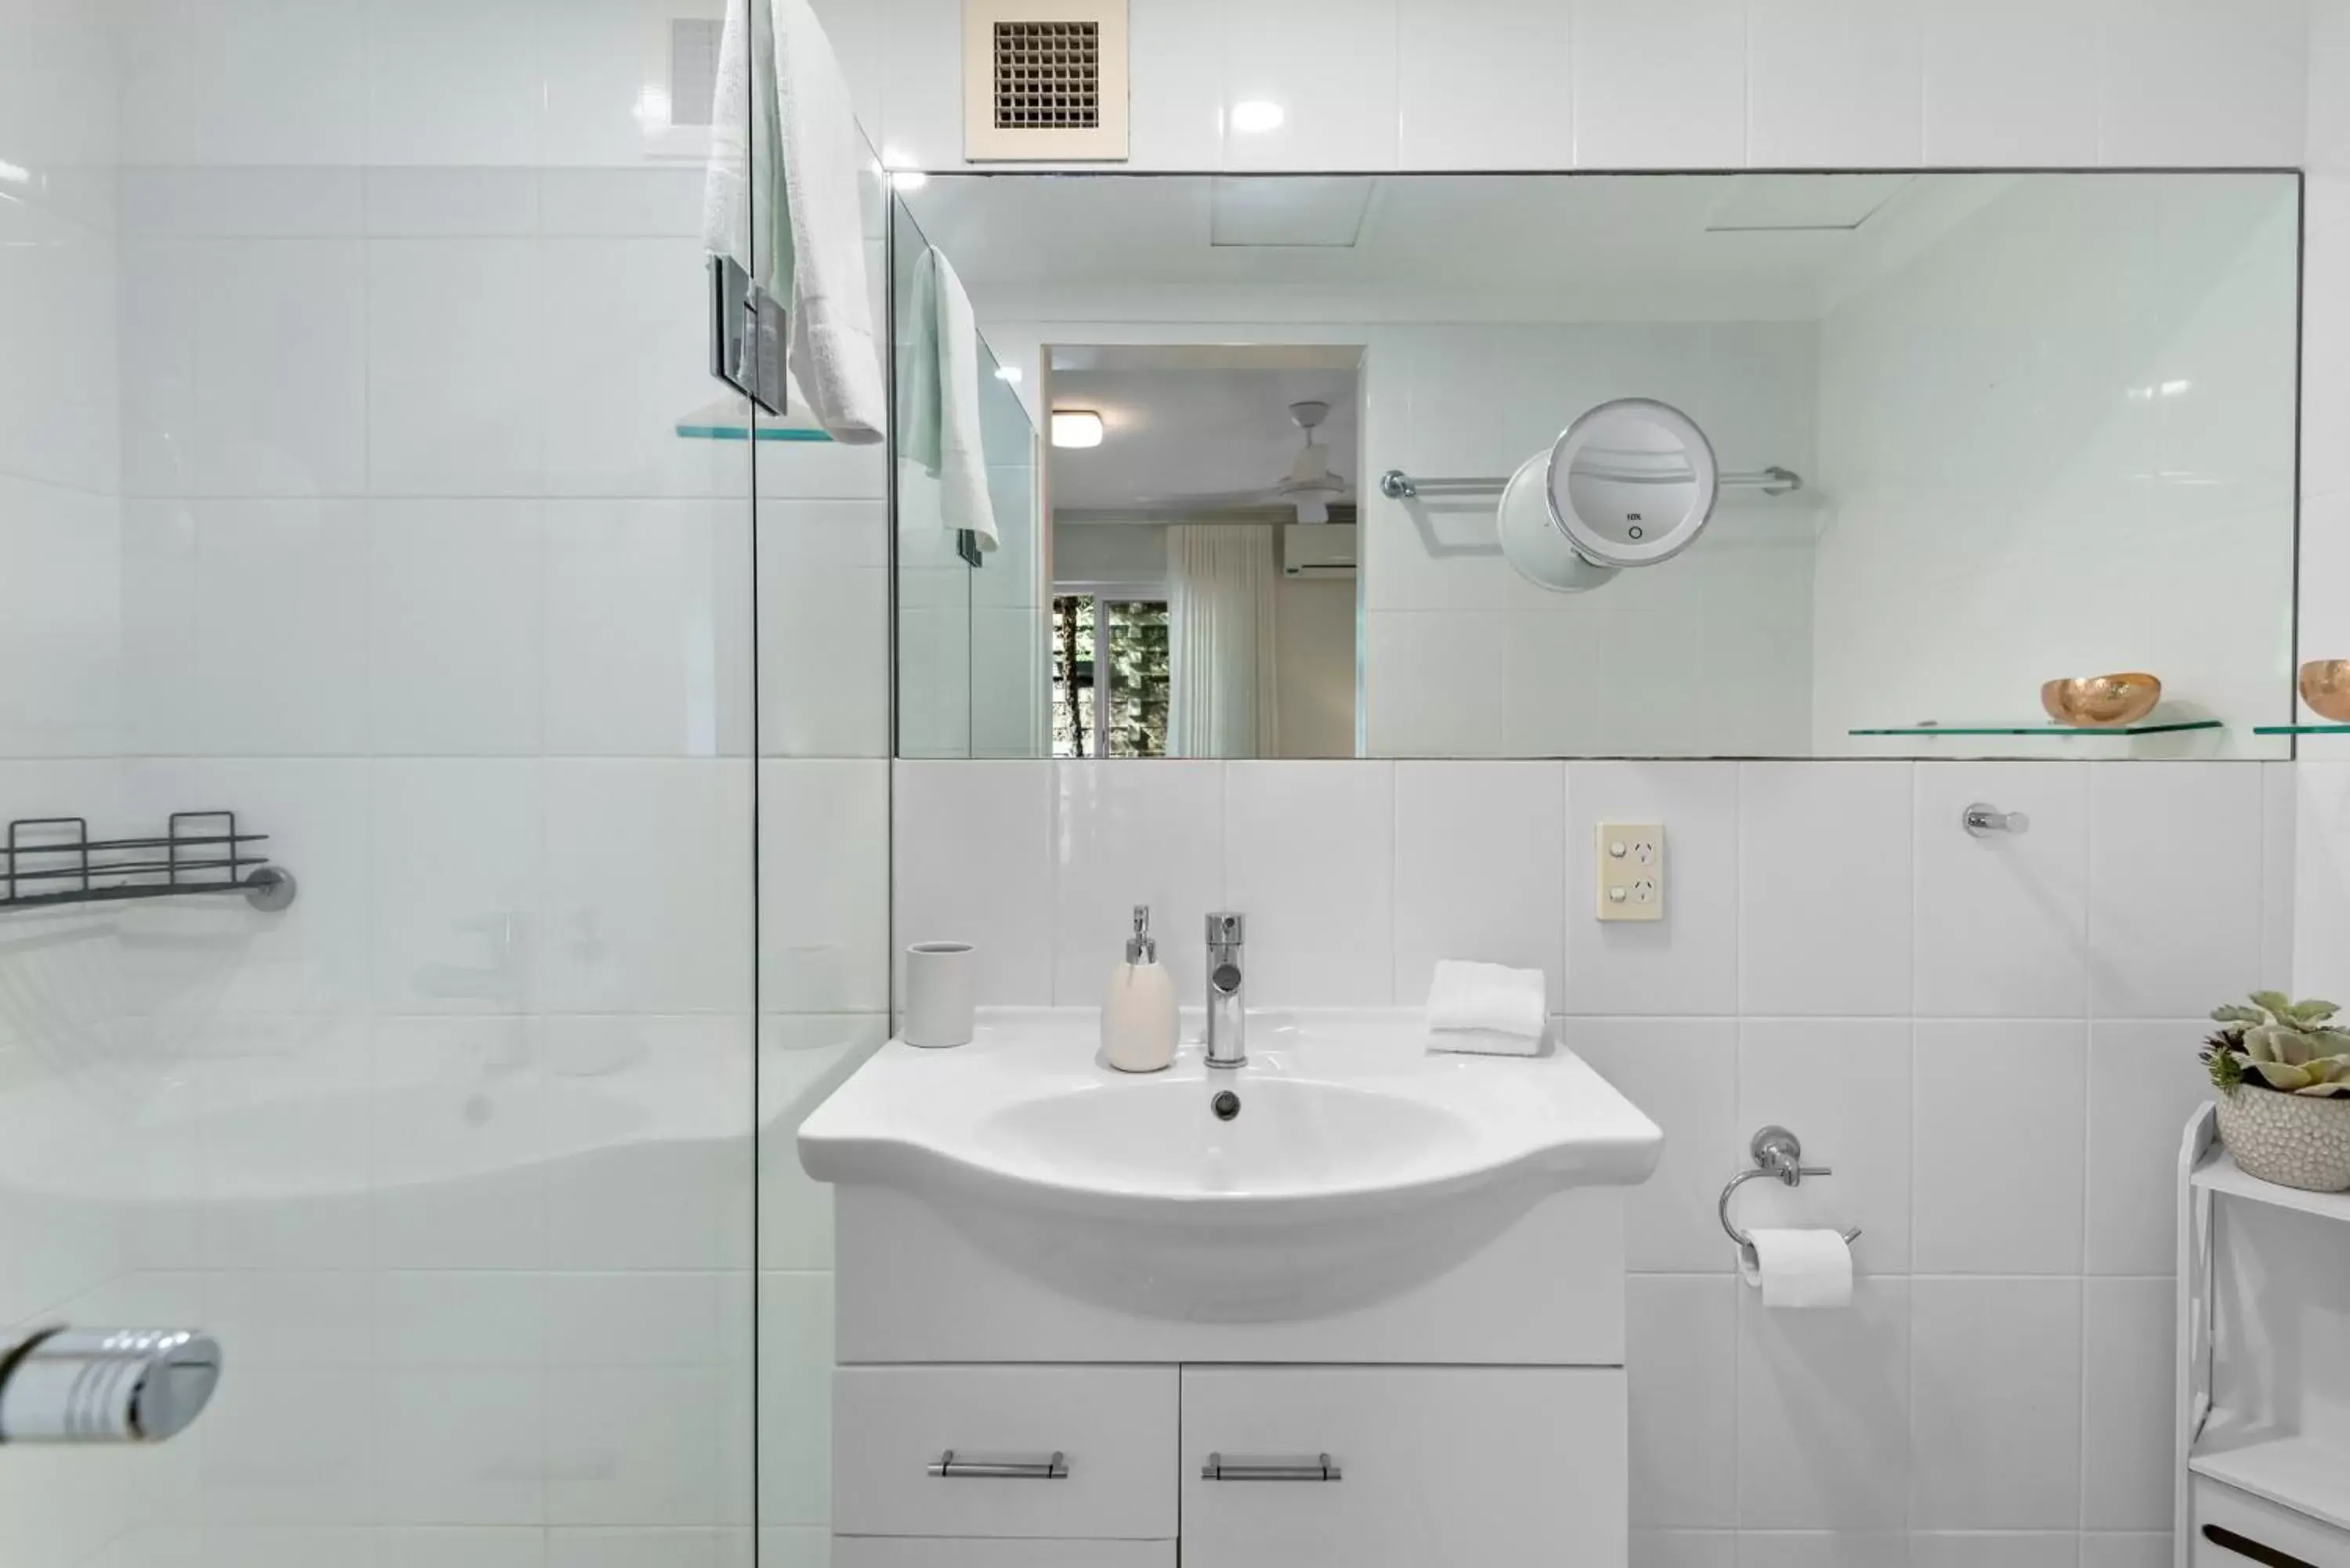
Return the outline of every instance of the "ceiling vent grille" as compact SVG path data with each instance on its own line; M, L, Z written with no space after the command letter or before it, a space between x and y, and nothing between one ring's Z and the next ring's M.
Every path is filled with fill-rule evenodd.
M974 161L1119 161L1128 157L1128 74L1126 0L966 0L965 158Z
M994 125L1000 130L1046 128L1094 129L1099 125L1099 25L1096 22L998 22L994 24Z

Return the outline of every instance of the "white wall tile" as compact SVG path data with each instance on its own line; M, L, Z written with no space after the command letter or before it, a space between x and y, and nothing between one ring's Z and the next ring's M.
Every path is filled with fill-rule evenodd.
M214 755L348 755L366 749L368 651L365 644L368 534L365 508L350 501L200 502L193 510L197 543L192 581L198 599L194 621L200 720L199 750ZM254 613L257 603L273 607L269 614Z
M533 970L538 1005L552 1012L749 1012L753 1007L752 769L748 761L614 761L558 759L543 765L545 917L534 932Z
M731 1017L569 1017L546 1020L548 1158L562 1179L548 1183L546 1220L549 1262L564 1270L742 1270L752 1262L751 1211L754 1175L746 1153L753 1123L754 1036L748 1013Z
M757 1417L763 1438L758 1457L757 1517L761 1527L828 1522L831 1485L831 1399L834 1322L832 1284L829 1275L770 1272L758 1276L759 1378Z
M2170 1531L2157 1532L2085 1533L2080 1540L2080 1568L2165 1568L2175 1562L2173 1539Z
M538 367L547 387L561 387L564 395L541 399L549 486L557 494L727 496L738 510L747 505L753 461L744 442L680 440L673 431L681 418L710 402L718 391L708 372L707 257L699 234L660 238L547 238L538 246L541 310L551 328Z
M962 16L958 0L887 0L886 47L880 57L883 106L879 152L889 168L935 170L962 167ZM1194 26L1210 32L1213 26L1194 16Z
M1910 1516L1914 1526L1950 1529L2070 1528L2078 1522L2081 1490L2082 1285L2078 1279L1920 1279L1912 1282L1914 1441Z
M542 374L545 330L536 246L525 240L384 240L371 242L369 254L367 382L370 485L376 494L484 496L544 494L547 484L542 408L550 396Z
M1714 1272L1734 1269L1737 1256L1716 1223L1713 1204L1721 1184L1745 1162L1744 1143L1752 1131L1739 1120L1737 1023L1730 1019L1570 1018L1561 1025L1562 1044L1582 1057L1661 1127L1666 1137L1656 1173L1626 1194L1626 1262L1635 1271Z
M1856 1270L1872 1273L1906 1272L1910 1255L1912 1025L1907 1021L1744 1019L1740 1022L1738 1127L1742 1139L1766 1124L1788 1127L1803 1139L1806 1163L1831 1166L1836 1176L1786 1189L1765 1183L1748 1183L1739 1196L1742 1224L1861 1227L1864 1232L1854 1247ZM1749 1162L1740 1150L1726 1163L1721 1180Z
M2082 1272L2085 1149L2082 1133L2088 1099L2088 1030L2082 1022L1950 1022L1919 1020L1915 1027L1913 1268L1920 1274L2075 1274ZM2002 1157L1988 1162L1979 1157L1987 1127L1998 1127Z
M403 1368L380 1376L378 1388L377 1508L384 1521L403 1524L522 1525L541 1522L546 1515L542 1459L546 1430L546 1379L540 1368Z
M1396 166L1398 151L1398 0L1219 0L1223 40L1223 168L1230 170L1383 170ZM1279 126L1252 131L1234 122L1234 109L1243 103L1272 103L1284 110Z
M373 1026L369 1127L377 1267L390 1270L533 1269L544 1264L548 1166L543 1033L540 1021L513 1016L473 1019L382 1019ZM397 1320L387 1328L380 1353L426 1359L424 1345L403 1338ZM428 1358L448 1361L445 1346Z
M2297 993L2338 999L2350 995L2350 765L2331 762L2302 762L2295 766L2297 806L2292 987Z
M368 80L364 117L368 161L390 165L533 164L539 161L545 88L540 68L536 6L525 0L367 0ZM356 119L360 105L346 101L337 118Z
M1562 903L1558 891L1565 874L1561 763L1399 762L1395 768L1393 995L1406 1005L1426 997L1436 962L1447 959L1476 960L1543 971L1549 1012L1564 1006Z
M749 753L752 616L749 526L743 503L717 501L563 501L545 503L545 743L549 753L570 755L735 756Z
M150 656L143 587L158 548L170 548L170 528L138 504L130 504L139 520L125 522L123 503L0 477L0 754L45 757L115 753L122 745L128 683L167 667L160 650ZM184 664L189 650L182 640L169 649L172 662ZM150 707L143 685L137 693L139 712Z
M1923 57L1924 99L1923 152L1926 162L1938 165L2083 165L2095 161L2098 147L2096 0L1924 0Z
M891 855L891 774L883 761L792 761L760 764L760 1005L775 1011L880 1012L889 1006L890 894L881 871ZM920 841L900 836L897 842L900 866Z
M1953 763L1916 768L1916 1009L1923 1016L2076 1017L2086 1010L2087 766L2060 763ZM1975 838L1960 826L1963 812L1977 802L2027 815L2029 831Z
M1922 88L1919 0L1752 0L1748 11L1748 161L1756 167L1914 166L1919 160Z
M1138 169L1203 171L1218 168L1222 155L1224 41L1220 30L1205 23L1200 0L1130 0L1128 16L1131 60L1149 64L1131 72L1129 106L1130 166Z
M542 740L543 518L536 502L377 501L368 506L369 535L368 630L369 733L377 754L442 755L536 754Z
M1432 170L1567 170L1575 164L1571 5L1530 6L1509 0L1399 0L1399 168Z
M2091 1279L2084 1282L2085 1325L2082 1521L2086 1528L2150 1530L2168 1526L2173 1518L2176 1415L2174 1399L2176 1287L2170 1279Z
M352 297L365 273L364 247L358 240L229 240L196 245L187 254L201 308L194 312L194 377L185 473L192 493L221 496L302 495L351 496L364 493L366 475L365 380L348 370L365 360L366 317Z
M533 934L543 919L541 835L543 810L539 767L534 761L441 759L379 762L370 769L369 848L372 857L371 957L375 1011L383 1014L523 1012L531 1000Z
M1738 1296L1744 1287L1733 1277L1709 1278L1636 1276L1627 1282L1627 1319L1631 1490L1629 1511L1633 1527L1719 1527L1736 1523Z
M1736 1568L1740 1537L1733 1532L1648 1531L1636 1530L1629 1534L1629 1568Z
M1567 765L1565 1010L1572 1013L1731 1014L1738 1010L1739 770L1731 766L1694 763L1599 762ZM1597 824L1604 821L1662 821L1667 845L1666 919L1659 922L1599 922L1594 915Z
M1584 169L1734 168L1746 164L1747 19L1742 0L1583 0L1574 7L1573 83L1576 166Z
M194 23L181 40L185 52L172 61L185 117L155 128L168 161L212 164L346 164L360 161L364 121L358 111L364 78L365 41L359 0L224 0L189 10ZM128 106L136 119L145 115L135 104Z
M1918 1532L1910 1539L1909 1568L2077 1568L2081 1544L2077 1534L2071 1532Z
M152 1012L175 1021L170 1027L271 1015L358 1021L363 1016L369 963L368 781L364 763L335 759L151 760L129 763L120 780L124 815L141 829L161 829L172 813L234 804L240 831L268 833L265 849L301 880L301 896L285 911L265 915L236 899L138 905L120 909L112 920L124 940L120 998L126 1010Z
M2109 165L2293 165L2303 151L2307 7L2298 0L2243 0L2219 12L2190 0L2103 0L2100 7L2099 161Z
M1797 1015L1908 1014L1912 1002L1912 769L1906 763L1846 763L1827 768L1790 763L1740 764L1740 1006L1744 1013Z
M1857 1280L1852 1306L1835 1313L1769 1312L1757 1291L1740 1285L1737 1400L1739 1521L1743 1530L1898 1531L1906 1521L1910 1467L1910 1282L1898 1279Z
M759 750L762 755L884 757L890 745L889 544L882 501L780 501L762 497L758 511L758 598Z
M2096 1274L2168 1274L2176 1267L2177 1174L2186 1119L2214 1093L2198 1053L2211 1025L2205 1020L2097 1022L2091 1028L2089 1081L2096 1087L2087 1102L2085 1271Z
M892 774L893 962L900 978L893 992L902 998L902 949L910 943L940 940L971 941L978 947L980 1004L1046 1004L1053 996L1052 764L1032 762L967 763L899 762Z
M1226 769L1224 887L1226 906L1248 918L1249 995L1255 1006L1387 1003L1393 998L1392 850L1395 814L1393 765L1381 763L1235 763Z
M2142 763L2092 770L2090 783L2089 928L2093 1017L2190 1017L2260 985L2262 867L2260 852L2261 781L2258 770L2220 763Z
M1066 762L1052 768L1055 811L1052 847L1055 885L1053 999L1061 1005L1099 1006L1111 968L1121 962L1133 905L1149 905L1159 962L1169 970L1180 1004L1195 1006L1204 992L1204 926L1206 916L1223 908L1224 767L1221 763L1190 761ZM1180 854L1166 854L1170 845L1182 846Z
M685 1524L719 1520L748 1521L752 1510L749 1465L754 1403L743 1368L708 1366L697 1368L582 1368L550 1381L548 1397L548 1509L551 1521L579 1524Z

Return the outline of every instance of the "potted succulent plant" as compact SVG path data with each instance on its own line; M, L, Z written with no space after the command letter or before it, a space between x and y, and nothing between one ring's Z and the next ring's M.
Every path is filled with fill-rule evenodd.
M2210 1015L2219 1027L2200 1053L2218 1091L2218 1121L2222 1140L2242 1171L2262 1179L2306 1190L2350 1190L2350 1032L2331 1023L2339 1009L2328 1001L2293 1002L2279 992L2252 992L2251 1006L2223 1005Z

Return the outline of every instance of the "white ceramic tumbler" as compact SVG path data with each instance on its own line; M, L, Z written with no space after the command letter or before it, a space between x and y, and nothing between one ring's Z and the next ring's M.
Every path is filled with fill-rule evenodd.
M906 950L906 989L901 1036L909 1045L929 1048L952 1047L969 1044L973 1034L976 979L976 949L970 943L942 941L914 943Z

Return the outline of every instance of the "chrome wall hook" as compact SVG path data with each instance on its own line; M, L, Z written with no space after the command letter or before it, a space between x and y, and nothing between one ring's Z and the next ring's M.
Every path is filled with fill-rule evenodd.
M2022 835L2029 830L2029 818L2023 812L2002 812L1990 804L1978 802L1966 806L1962 813L1962 826L1970 836L1981 839L1997 834Z
M1802 1146L1796 1135L1783 1127L1770 1125L1756 1131L1749 1145L1755 1168L1736 1174L1721 1191L1717 1210L1723 1231L1750 1262L1754 1255L1752 1236L1733 1224L1729 1210L1734 1193L1747 1181L1773 1178L1788 1187L1798 1186L1804 1178L1832 1176L1832 1168L1802 1165ZM1841 1232L1846 1244L1856 1241L1862 1232L1857 1226Z

